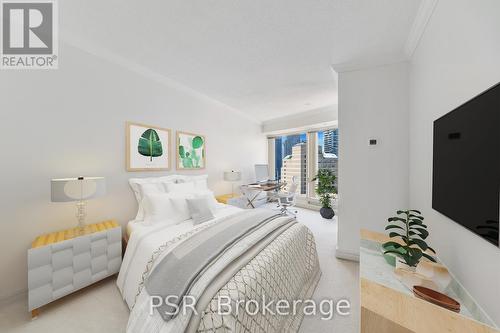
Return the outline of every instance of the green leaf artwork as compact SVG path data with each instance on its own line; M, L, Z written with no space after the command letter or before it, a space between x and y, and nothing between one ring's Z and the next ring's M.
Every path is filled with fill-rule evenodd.
M205 156L204 147L204 141L203 137L199 136L195 136L184 134L180 134L178 141L178 150L179 158L182 168L191 169L201 168L204 167L204 160Z
M162 144L160 138L158 134L155 130L150 128L143 133L139 139L138 144L138 151L141 155L149 157L151 162L153 159L153 157L158 157L163 155L163 151Z

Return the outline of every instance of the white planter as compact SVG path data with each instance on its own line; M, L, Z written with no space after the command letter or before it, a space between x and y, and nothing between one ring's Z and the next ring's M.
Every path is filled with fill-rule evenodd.
M396 264L395 268L397 269L401 269L412 272L416 272L416 267L412 267L407 265L407 264L402 261L402 259L398 258L396 260Z

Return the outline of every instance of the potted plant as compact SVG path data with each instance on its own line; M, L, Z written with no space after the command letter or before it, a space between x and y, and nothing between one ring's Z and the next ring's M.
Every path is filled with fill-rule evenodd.
M390 241L383 244L384 255L393 254L401 260L396 260L396 267L408 269L414 271L421 258L424 257L433 262L436 262L435 258L424 251L430 250L433 254L435 252L425 241L429 234L427 227L423 222L424 218L419 210L398 210L397 216L388 218L389 225L384 230L390 230L389 236L392 238L399 238L403 242Z
M318 181L316 189L316 193L319 195L322 208L320 209L320 213L323 218L328 219L332 219L335 215L335 214L331 206L331 196L336 193L336 189L335 184L336 177L330 169L319 169L317 175L311 181Z

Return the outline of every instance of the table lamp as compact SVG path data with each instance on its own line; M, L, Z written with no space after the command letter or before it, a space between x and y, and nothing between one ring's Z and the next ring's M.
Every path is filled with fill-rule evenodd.
M234 183L241 180L241 172L232 170L230 171L228 171L224 172L224 180L232 183L232 192L231 194L233 198L234 196Z
M77 210L76 216L78 221L79 232L83 233L85 223L86 211L85 213L86 200L103 196L105 193L105 181L103 177L80 177L76 178L55 179L51 180L51 202L76 202Z

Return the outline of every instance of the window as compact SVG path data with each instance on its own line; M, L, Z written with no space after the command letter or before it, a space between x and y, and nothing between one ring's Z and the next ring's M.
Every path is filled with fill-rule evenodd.
M316 132L317 152L317 170L322 169L328 169L332 171L337 178L338 176L338 149L339 145L338 136L338 129L329 129L325 130ZM318 197L315 193L310 197Z
M315 189L317 184L309 181L317 175L318 169L331 169L336 177L338 174L338 149L339 145L338 136L338 128L327 129L273 137L269 137L269 160L270 170L274 171L273 178L287 184L284 189L288 191L294 180L297 185L296 193L299 195L299 199L305 204L319 204Z
M289 190L294 181L297 185L296 193L303 195L307 195L307 137L306 133L297 134L275 137L274 140L274 147L275 145L274 158L275 178L280 181L286 183L286 189Z

